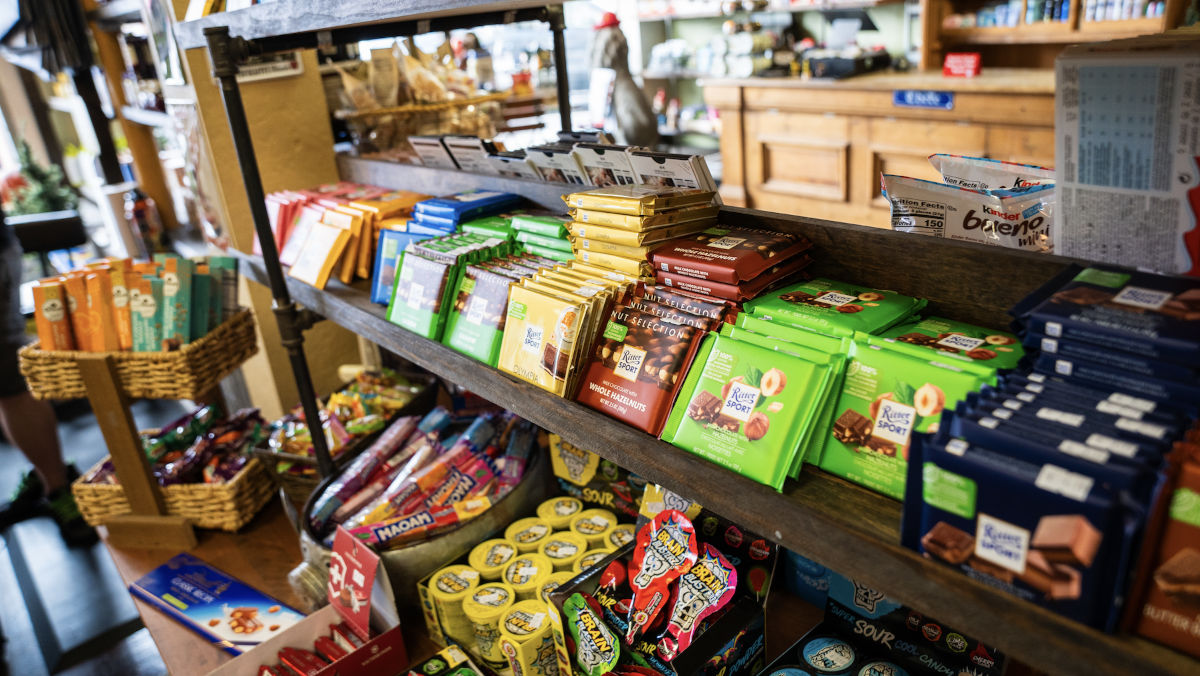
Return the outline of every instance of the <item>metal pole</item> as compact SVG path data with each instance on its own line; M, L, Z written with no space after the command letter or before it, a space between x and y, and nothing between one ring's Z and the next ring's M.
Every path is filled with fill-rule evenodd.
M247 56L247 43L240 38L230 38L228 27L209 27L204 29L215 76L219 81L232 137L245 187L258 240L260 244L273 298L273 309L284 346L287 350L321 475L330 476L334 471L316 401L315 390L304 354L302 329L298 325L298 308L290 298L265 206L265 195L258 169L246 115L236 77L239 62Z
M553 56L556 74L557 97L562 131L572 131L570 95L567 67L565 38L564 33L565 23L562 5L557 5L546 8L547 18L553 37Z
M110 120L105 116L90 68L76 69L73 75L73 81L78 94L84 102L96 137L99 149L99 158L105 181L109 185L120 183L124 180L119 163L118 154L112 136Z

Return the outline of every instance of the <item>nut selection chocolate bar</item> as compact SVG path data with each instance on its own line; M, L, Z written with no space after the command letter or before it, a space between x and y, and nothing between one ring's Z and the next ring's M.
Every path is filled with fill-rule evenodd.
M655 249L651 255L655 270L725 284L737 284L754 279L811 247L811 242L802 235L762 229L716 227L665 243Z

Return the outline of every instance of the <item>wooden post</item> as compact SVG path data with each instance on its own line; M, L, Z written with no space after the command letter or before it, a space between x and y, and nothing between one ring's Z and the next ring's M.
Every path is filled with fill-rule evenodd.
M166 514L164 502L141 446L141 441L130 411L128 399L118 384L111 358L102 354L78 355L77 361L87 389L89 399L106 443L118 478L131 508L132 514L114 517L106 522L109 543L119 547L192 549L197 543L193 528L185 518Z

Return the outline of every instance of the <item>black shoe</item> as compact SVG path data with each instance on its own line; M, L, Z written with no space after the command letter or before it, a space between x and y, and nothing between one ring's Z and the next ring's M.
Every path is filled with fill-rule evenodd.
M0 508L0 528L6 528L21 521L40 515L42 500L45 494L43 485L38 474L31 469L23 475L19 484L10 501Z
M98 540L98 536L94 528L87 524L80 513L69 484L46 497L46 507L59 528L61 536L68 546L75 547L89 546Z

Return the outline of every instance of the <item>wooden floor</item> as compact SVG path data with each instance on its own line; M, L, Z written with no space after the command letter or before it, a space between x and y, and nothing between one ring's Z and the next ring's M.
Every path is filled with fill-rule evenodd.
M66 548L52 519L40 517L16 525L0 534L0 632L4 636L3 657L9 674L24 676L48 674L136 676L167 673L152 639L143 626L103 544L81 549ZM105 445L91 413L85 410L81 413L60 412L59 432L65 456L84 472L106 454ZM8 443L0 443L0 499L7 500L29 463ZM134 415L139 427L157 427L175 419L185 411L179 402L146 402L134 404ZM39 625L50 629L38 632ZM19 579L31 582L22 586ZM38 606L45 610L39 617Z

